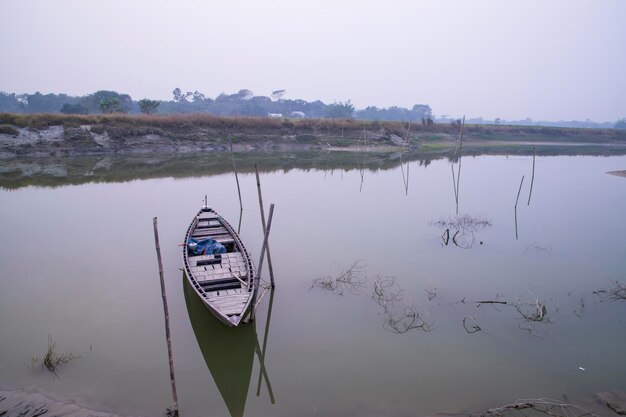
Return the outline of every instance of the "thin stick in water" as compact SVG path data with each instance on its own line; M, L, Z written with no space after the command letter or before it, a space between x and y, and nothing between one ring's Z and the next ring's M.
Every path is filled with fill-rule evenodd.
M534 181L535 167L535 157L536 155L535 148L533 145L533 160L532 173L531 182L528 200L527 205L529 206L530 204L533 186Z
M264 213L264 208L261 189L260 178L257 164L255 164L255 169L259 201L261 216L263 232L265 233L266 229L266 223ZM269 245L267 245L267 249L268 265L271 283L272 288L274 288L274 280L273 267L270 252ZM260 275L262 265L260 264L258 268L259 274Z
M517 195L515 206L516 209L517 207L520 194L524 179L524 176L522 176L520 184Z
M232 163L235 175L238 193L239 200L240 204L240 211L244 210L243 209L242 204L242 200L240 188L240 184L238 178L238 174L235 162L234 152L233 149L232 142L230 142L230 148L232 160Z
M156 249L158 264L162 294L165 322L166 339L167 343L169 361L170 377L172 390L173 402L171 409L168 409L168 415L173 416L178 416L178 406L174 370L169 323L169 315L166 294L162 261L159 241L157 221L157 217L153 217L153 223Z
M256 282L254 286L253 293L252 306L253 306L250 317L251 320L254 320L256 312L256 302L258 293L258 289L260 282L260 277L264 258L265 252L268 248L268 240L273 216L274 206L273 202L270 206L270 210L268 220L267 228L265 229L264 238L257 270L256 278ZM268 253L269 256L269 250ZM273 287L273 281L272 284Z
M514 211L515 215L515 223L516 241L518 238L518 232L517 213L517 208L519 197L521 190L523 184L524 176L522 176L520 184L517 195Z
M257 397L260 396L261 384L263 376L268 388L268 392L270 397L271 403L274 404L275 402L272 389L267 372L264 361L267 347L268 336L272 310L274 293L273 294L273 290L270 294L268 309L268 313L266 321L264 335L263 344L259 358L260 366L258 382L257 391L256 393Z

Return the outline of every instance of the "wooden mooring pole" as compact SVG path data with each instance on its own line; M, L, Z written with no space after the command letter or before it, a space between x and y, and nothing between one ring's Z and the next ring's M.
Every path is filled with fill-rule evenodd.
M169 315L166 294L162 261L158 234L157 217L154 217L153 221L155 241L159 272L163 304L165 321L166 338L168 351L171 385L172 389L173 403L172 407L167 409L168 416L177 417L178 415L178 405L176 388L174 370L169 323Z
M515 217L515 223L516 241L518 238L518 232L517 213L517 208L519 197L523 183L524 179L524 176L522 176L520 183L520 185L518 191L515 205L514 209Z
M266 233L266 223L264 213L264 207L263 202L260 182L260 178L257 164L255 164L255 169L259 200L263 232ZM273 288L275 287L273 269L270 252L269 245L268 243L266 248L267 252L268 264L271 286ZM261 270L261 265L258 266L259 275Z
M532 174L530 188L528 200L527 205L529 206L530 204L533 186L534 181L535 167L535 161L536 153L534 145L533 147L533 157Z
M232 141L230 144L230 149L231 153L232 163L235 175L238 192L240 207L240 211L244 210L243 209L242 204L242 200L240 188L240 184L238 178L238 174L235 162L234 151L233 153Z
M267 226L264 233L264 239L261 251L260 258L257 269L257 273L255 278L256 282L254 286L254 290L252 303L252 307L250 319L253 320L255 319L257 303L258 289L260 282L260 278L264 257L265 252L269 249L268 244L268 240L273 216L274 206L273 202L270 206L270 208ZM268 252L268 262L269 260L269 250Z

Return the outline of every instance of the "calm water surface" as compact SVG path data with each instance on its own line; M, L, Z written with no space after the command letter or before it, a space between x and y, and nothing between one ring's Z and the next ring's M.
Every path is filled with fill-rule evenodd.
M160 415L171 402L162 307L151 220L157 215L165 270L180 409L183 416L416 415L487 408L525 397L586 398L598 391L626 390L626 302L604 302L594 291L626 281L626 179L605 174L626 168L626 157L538 157L531 200L528 204L533 157L463 157L458 190L458 216L453 177L457 179L459 164L440 159L424 166L416 162L385 171L290 170L262 174L264 201L276 204L270 242L278 288L264 299L255 324L231 331L222 327L190 295L183 281L179 246L206 192L211 205L236 227L239 222L239 204L233 175L40 188L30 187L0 191L0 387L36 389L98 409L125 414ZM257 262L262 237L254 174L240 175L244 208L240 233ZM30 363L45 352L49 334L62 352L70 351L82 356L59 369L59 380ZM357 262L352 287L321 288L321 280L331 280ZM517 231L514 207L522 175L524 179L517 207ZM508 304L480 304L476 301L500 301ZM377 287L388 300L384 307Z

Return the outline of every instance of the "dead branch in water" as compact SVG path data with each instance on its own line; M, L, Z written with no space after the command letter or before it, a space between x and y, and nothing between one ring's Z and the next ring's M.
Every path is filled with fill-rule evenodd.
M468 333L475 333L482 330L482 329L477 323L474 318L470 316L466 316L463 320L463 326L467 332Z
M411 330L416 329L422 330L428 332L432 330L432 323L426 322L426 314L413 304L404 302L403 297L403 291L396 282L395 277L379 278L374 281L374 287L371 299L381 307L381 314L384 318L383 327L387 330L397 334L406 333Z
M619 281L615 281L615 283L612 287L604 289L599 289L592 292L601 298L600 302L611 301L626 301L626 284Z
M536 399L520 399L510 404L473 413L468 416L473 417L518 417L530 417L534 414L541 415L541 414L555 417L559 416L568 417L582 417L586 416L597 417L597 415L576 405L572 404L563 403L557 400L541 398Z
M426 322L424 318L424 312L418 311L417 307L412 304L401 303L403 304L400 309L394 310L386 309L384 313L385 321L383 327L392 332L398 334L406 333L411 330L418 329L428 332L432 330L432 324Z
M510 304L519 314L525 322L525 324L520 325L520 329L525 330L536 336L542 337L542 335L536 331L534 325L537 324L547 324L551 323L554 316L558 311L558 304L554 311L555 312L549 312L546 304L544 301L537 299L531 302L522 302L516 297L516 301Z
M346 291L356 295L365 287L365 278L360 277L360 275L364 267L358 259L348 268L342 271L336 276L327 276L314 279L310 288L311 289L316 288L332 292L334 294L343 296L344 292Z
M396 282L395 276L382 278L378 277L374 282L374 287L371 299L384 309L385 309L388 303L402 300L402 295L403 291Z
M57 368L61 365L66 364L73 360L82 357L79 355L75 355L70 352L60 354L56 350L56 343L49 334L48 339L48 344L46 353L41 361L42 368L46 368L54 377L59 378ZM40 361L39 357L34 357L32 361L33 365L39 363Z
M549 322L550 318L548 315L547 308L545 304L537 299L533 302L526 302L522 303L517 298L515 303L511 304L525 320L535 322Z
M443 245L445 246L449 245L451 230L453 231L452 240L455 246L464 249L468 249L474 246L475 240L475 234L480 231L488 227L491 227L491 222L479 216L466 215L450 217L433 222L429 224L445 229L441 237Z

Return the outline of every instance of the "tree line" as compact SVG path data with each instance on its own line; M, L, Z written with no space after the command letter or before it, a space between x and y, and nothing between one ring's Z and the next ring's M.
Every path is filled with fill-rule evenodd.
M105 114L109 113L148 114L203 113L221 116L291 117L296 118L351 118L367 120L384 120L413 121L431 124L434 118L430 106L425 104L416 104L411 109L395 106L384 108L369 106L364 109L356 109L350 100L327 104L319 100L309 102L301 99L285 99L286 90L275 90L270 97L254 95L252 91L243 89L233 94L221 94L214 98L207 97L199 91L184 92L179 88L174 88L171 100L132 99L130 95L106 90L102 90L83 96L72 96L65 94L43 94L39 92L32 94L20 94L0 92L0 112L19 113Z

